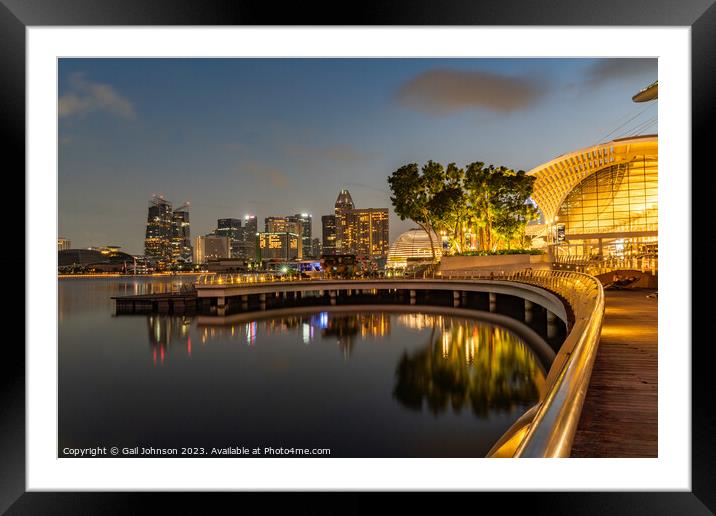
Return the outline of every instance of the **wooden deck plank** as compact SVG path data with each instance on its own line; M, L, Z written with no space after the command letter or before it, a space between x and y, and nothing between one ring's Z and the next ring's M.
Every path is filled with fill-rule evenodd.
M658 380L658 320L657 299L646 298L647 290L606 291L605 319L599 347L581 417L572 448L572 457L658 457L658 452Z

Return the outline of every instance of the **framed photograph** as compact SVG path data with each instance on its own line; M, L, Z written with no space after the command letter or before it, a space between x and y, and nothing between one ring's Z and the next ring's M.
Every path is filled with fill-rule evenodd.
M528 492L510 499L527 509L560 513L711 513L716 503L712 480L713 450L703 347L692 346L691 241L692 208L710 204L691 201L691 172L711 127L716 9L709 1L680 3L531 6L529 2L361 7L350 21L314 7L275 12L244 5L65 1L3 2L0 8L7 150L26 177L25 349L8 348L5 367L0 508L10 514L135 513L145 504L137 491L397 491Z

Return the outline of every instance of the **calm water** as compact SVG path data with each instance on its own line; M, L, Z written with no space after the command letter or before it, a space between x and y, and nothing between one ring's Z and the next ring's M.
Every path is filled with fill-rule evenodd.
M323 308L292 315L220 324L215 318L198 316L134 315L115 316L111 296L169 289L173 280L149 278L131 279L72 279L59 281L59 436L60 456L64 447L203 447L208 455L212 447L330 448L332 457L482 457L509 426L535 402L544 386L544 371L528 346L513 333L483 321L426 314L376 311L331 312Z

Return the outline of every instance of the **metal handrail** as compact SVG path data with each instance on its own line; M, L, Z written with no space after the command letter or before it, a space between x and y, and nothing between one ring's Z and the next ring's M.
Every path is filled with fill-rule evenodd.
M547 389L524 436L516 448L513 457L568 457L579 420L584 399L589 383L599 341L604 313L604 292L601 282L592 276L580 272L526 269L513 272L476 273L472 271L451 271L443 273L434 270L411 274L397 272L380 278L356 278L352 280L376 281L381 279L448 280L496 280L533 285L558 294L570 307L575 320L569 325L567 336L552 364L547 376ZM312 282L330 281L336 279L324 277L307 278L266 273L246 275L234 274L213 274L200 277L196 285L243 285L255 283Z

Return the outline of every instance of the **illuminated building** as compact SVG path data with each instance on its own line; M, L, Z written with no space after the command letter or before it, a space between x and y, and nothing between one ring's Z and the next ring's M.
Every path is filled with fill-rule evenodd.
M309 257L314 258L319 256L313 254L312 245L312 214L301 213L286 217L291 222L298 224L298 233L301 235L303 252L304 257Z
M536 178L532 198L540 209L545 221L543 233L547 241L553 244L556 255L581 256L587 258L595 256L610 256L625 257L656 253L658 238L658 137L654 135L623 138L562 155L528 172Z
M258 231L257 224L257 218L253 215L245 215L243 222L243 226L241 229L241 243L239 247L239 258L249 261L253 261L256 260L257 254L257 235Z
M321 254L321 242L319 238L313 238L311 244L311 257L315 259L316 259L320 258Z
M71 248L71 242L68 238L58 237L57 241L58 251L60 251L67 250Z
M324 255L336 255L336 215L325 215L321 217L322 225L322 238L323 244L321 253Z
M224 236L230 238L230 258L238 258L241 252L241 248L242 240L244 236L242 230L240 219L230 218L217 219L217 228L214 233L218 236Z
M189 212L183 209L185 205L173 211L172 218L172 259L174 263L181 262L188 263L192 261L192 250L190 232Z
M370 259L381 259L387 256L389 248L389 213L387 208L366 208L351 210L348 215L348 224L344 236L344 242L350 253Z
M148 212L145 237L145 255L150 258L160 263L167 264L172 261L172 243L171 245L173 225L172 210L171 204L160 196L155 195L150 201Z
M331 219L326 216L322 217L323 227L324 254L352 254L363 256L371 260L384 258L388 255L389 243L389 212L387 208L356 208L348 190L344 189L340 192L335 204L335 251L331 253L326 251L331 251Z
M174 263L183 262L190 262L192 258L192 250L190 236L189 212L185 210L189 205L186 203L175 210L172 209L172 204L161 196L155 195L150 201L148 212L145 236L145 255L151 260L156 262L160 267Z
M405 268L409 263L432 262L433 258L430 239L427 232L419 228L415 228L402 233L390 246L387 262L388 268ZM435 251L436 257L440 257L442 252L441 245L441 241L438 235L432 234L433 240L432 245Z
M302 258L314 257L312 249L312 215L304 213L285 216L273 216L265 218L265 233L287 233L300 235L301 243L301 254L298 258Z
M348 190L344 189L340 191L334 207L336 230L336 254L347 254L351 253L349 244L346 240L347 236L349 220L349 215L355 206Z
M302 257L302 240L300 234L293 232L261 232L258 236L258 250L261 261L274 260L281 260L285 261L294 260L300 260Z
M288 216L272 216L265 218L265 232L270 233L284 233L286 232L300 234L301 229L299 222Z
M229 258L230 250L230 237L213 235L202 236L196 237L194 249L194 262L198 264L203 264L210 260L217 260Z

